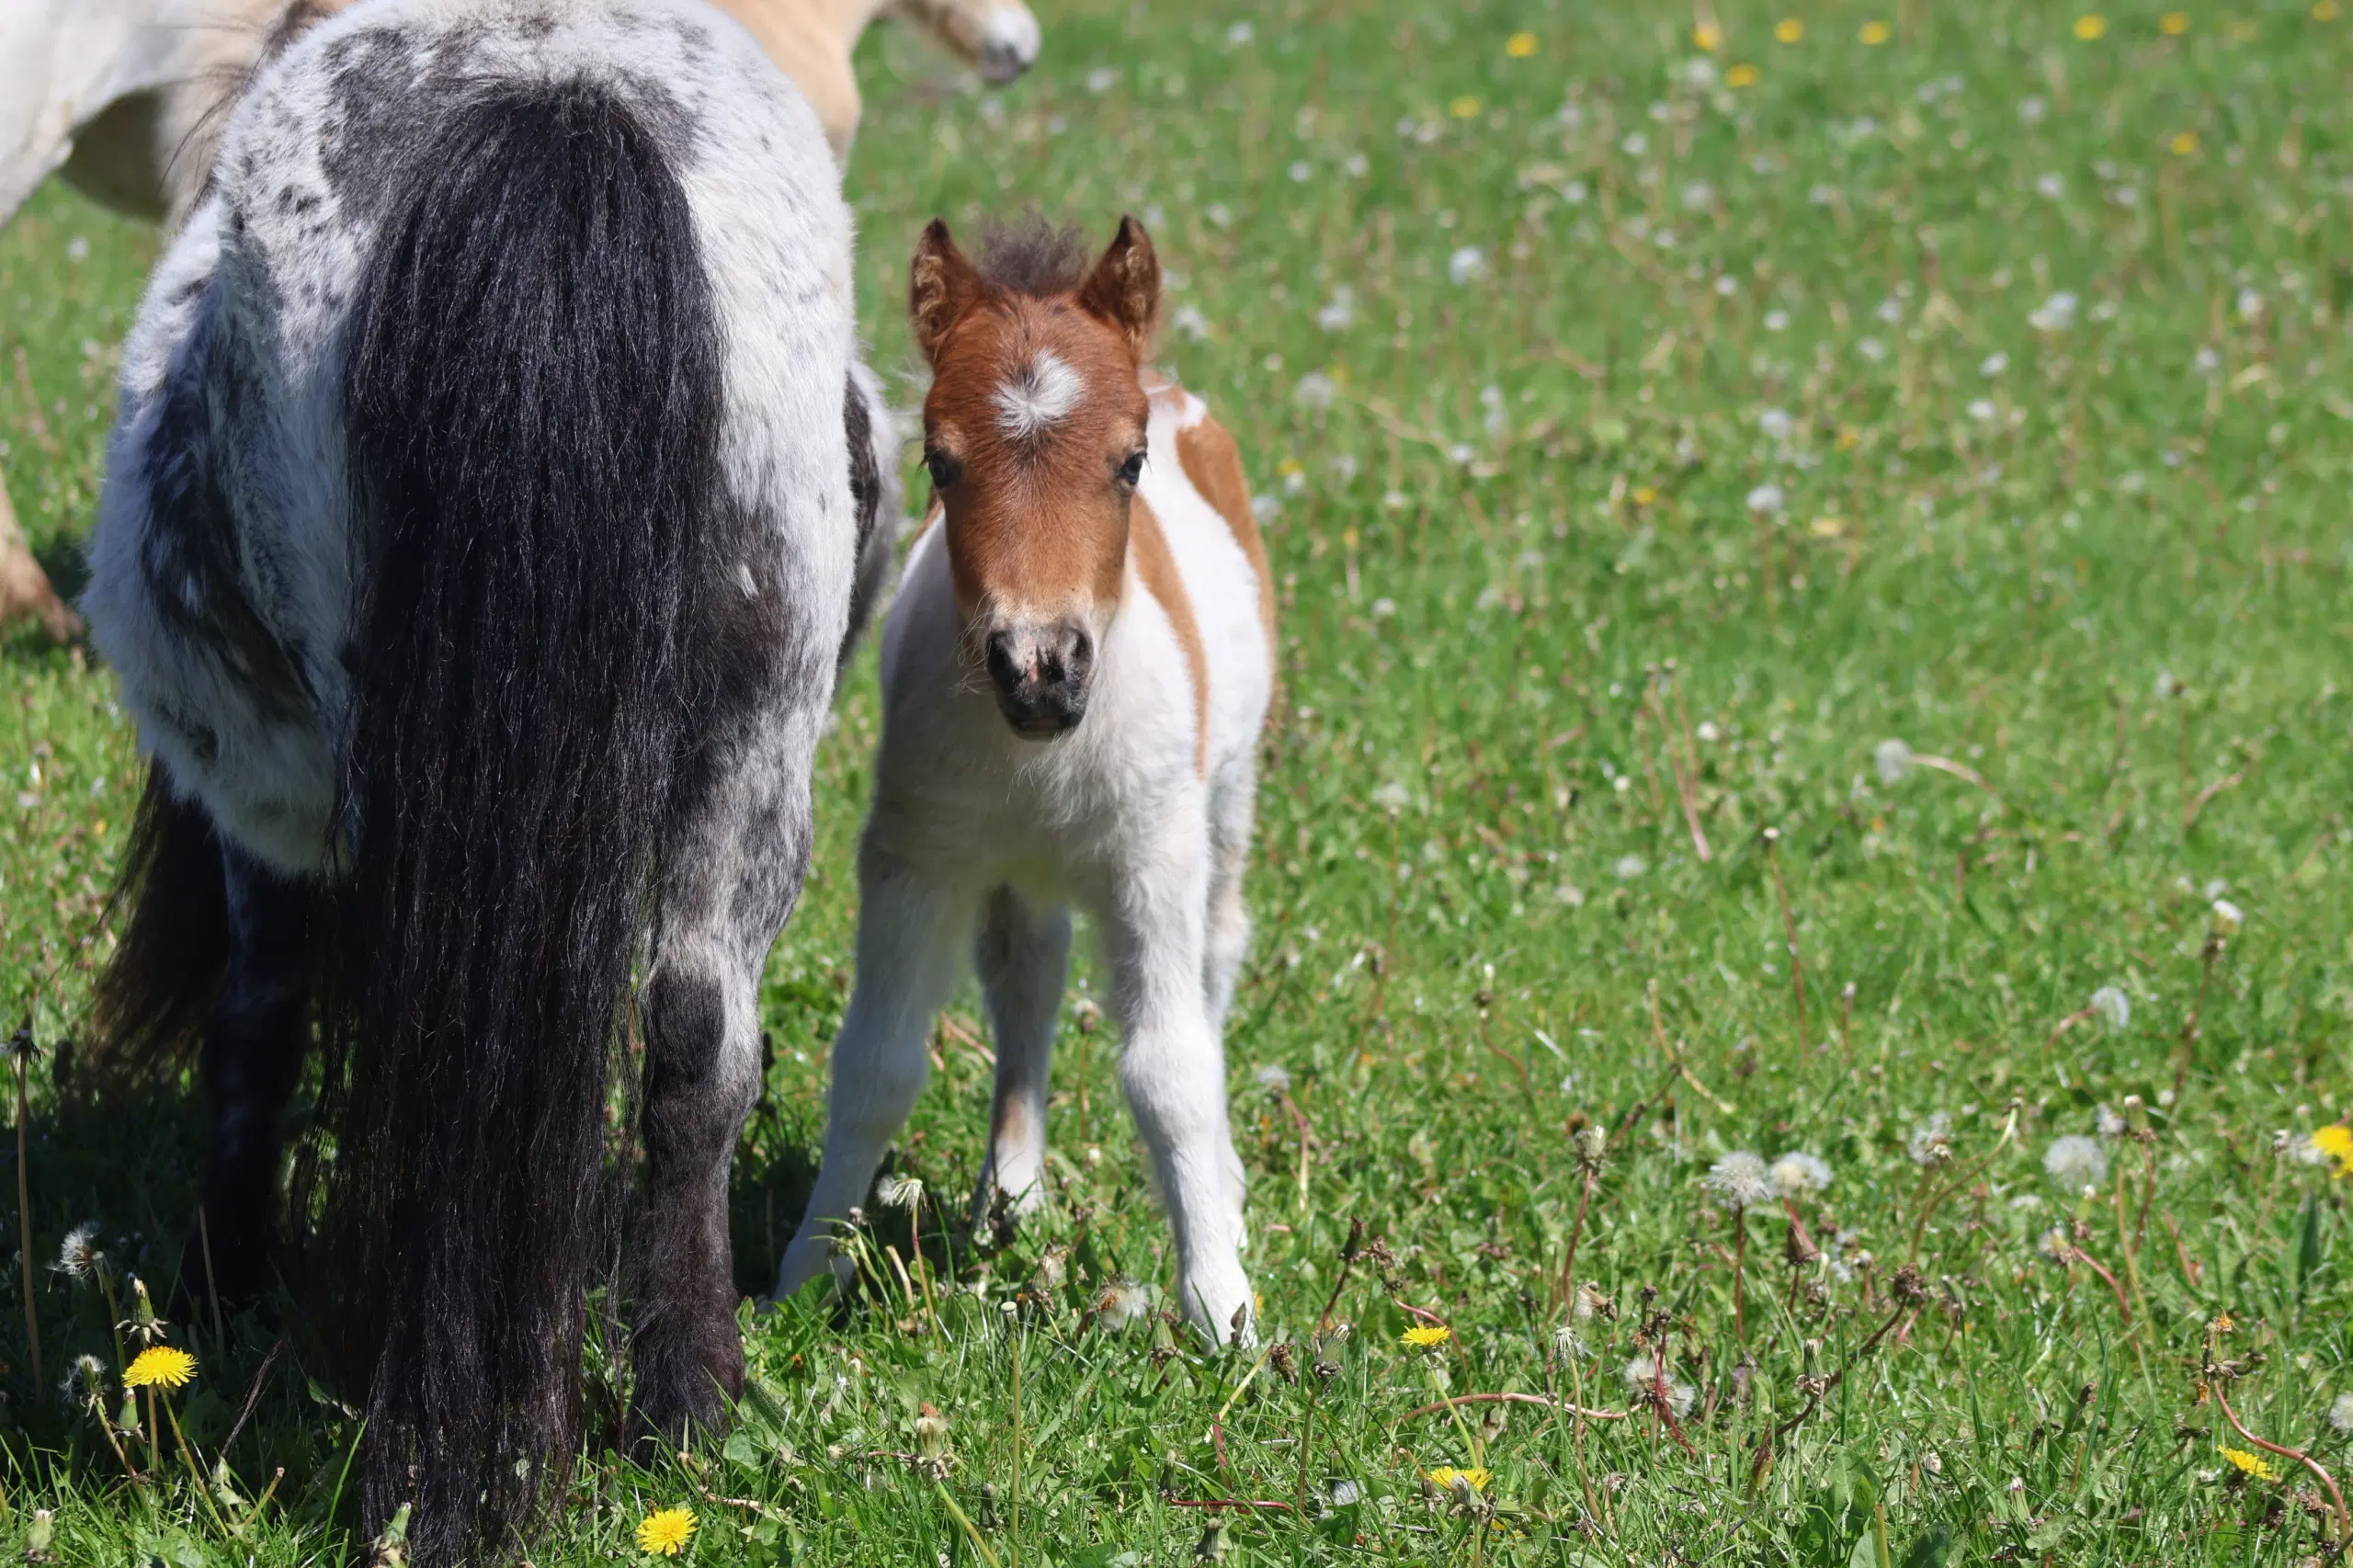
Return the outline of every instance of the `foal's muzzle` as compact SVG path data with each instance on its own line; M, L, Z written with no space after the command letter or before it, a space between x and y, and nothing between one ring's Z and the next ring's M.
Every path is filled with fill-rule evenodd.
M1002 628L987 634L983 658L1003 714L1017 733L1031 739L1050 739L1075 727L1086 714L1096 649L1089 631L1074 620L1045 625Z

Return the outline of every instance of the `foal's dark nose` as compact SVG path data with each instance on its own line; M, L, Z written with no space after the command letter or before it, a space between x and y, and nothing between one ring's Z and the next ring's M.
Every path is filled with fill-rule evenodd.
M994 630L985 640L984 659L1003 714L1017 732L1029 738L1049 739L1075 727L1085 715L1094 659L1093 639L1086 628L1074 620L1044 625L1018 625Z

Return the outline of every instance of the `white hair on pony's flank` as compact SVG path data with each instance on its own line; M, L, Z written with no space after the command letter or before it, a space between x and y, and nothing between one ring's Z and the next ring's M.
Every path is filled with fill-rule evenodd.
M1015 437L1027 440L1039 437L1074 409L1085 386L1077 371L1055 352L1041 349L1020 369L996 388L999 426Z

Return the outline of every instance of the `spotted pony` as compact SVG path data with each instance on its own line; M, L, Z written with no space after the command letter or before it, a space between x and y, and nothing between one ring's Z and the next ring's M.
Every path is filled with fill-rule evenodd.
M739 27L691 0L363 0L293 38L237 108L208 192L159 265L130 339L84 609L153 763L97 1021L119 1060L156 1059L196 1041L210 1134L183 1293L235 1306L269 1283L283 1116L314 1033L326 1052L318 1144L298 1164L294 1212L317 1218L314 1325L352 1369L366 1419L358 1475L367 1534L411 1505L410 1556L426 1565L509 1554L561 1494L583 1431L580 1362L612 1075L631 997L644 1027L639 1131L646 1170L627 1273L635 1430L670 1444L722 1423L744 1378L725 1213L728 1160L759 1084L756 981L801 888L812 840L811 767L841 659L888 560L895 453L874 381L854 364L850 224L820 121Z

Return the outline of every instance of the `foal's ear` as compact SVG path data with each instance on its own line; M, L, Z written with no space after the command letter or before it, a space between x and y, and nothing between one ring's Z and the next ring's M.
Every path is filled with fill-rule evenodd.
M979 297L984 287L977 270L956 245L944 221L935 218L926 228L915 251L910 276L910 313L915 343L927 362L936 363L938 349L954 324Z
M1160 272L1153 245L1142 224L1131 216L1123 216L1117 235L1079 287L1075 298L1083 309L1121 329L1140 363L1150 353L1160 297Z

